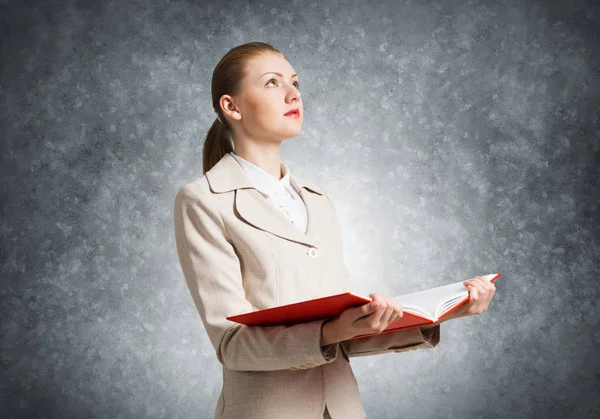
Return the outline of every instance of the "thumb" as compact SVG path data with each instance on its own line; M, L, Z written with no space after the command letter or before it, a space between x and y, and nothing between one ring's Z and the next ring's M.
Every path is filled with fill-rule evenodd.
M367 315L373 312L378 308L378 304L375 300L371 302L366 304L361 305L363 306L358 307L357 313L357 318L360 317Z
M374 302L367 303L360 306L356 307L349 308L344 311L343 316L349 321L353 323L362 318L372 313L376 310L378 306L378 302L372 301Z

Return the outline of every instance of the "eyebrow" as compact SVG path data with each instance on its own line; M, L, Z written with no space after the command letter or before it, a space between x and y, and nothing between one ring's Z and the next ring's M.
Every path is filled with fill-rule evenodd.
M267 72L265 73L258 78L262 78L264 75L269 74L274 74L278 75L278 76L283 78L283 75L281 73L273 72ZM296 73L294 74L289 78L292 78L298 75Z

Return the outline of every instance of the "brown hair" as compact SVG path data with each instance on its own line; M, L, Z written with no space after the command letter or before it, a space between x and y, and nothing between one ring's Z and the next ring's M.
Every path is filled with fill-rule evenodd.
M203 175L209 170L226 154L234 151L230 128L220 107L219 100L225 94L233 96L239 93L242 80L246 73L246 61L267 52L275 53L285 57L279 50L268 44L261 42L251 42L234 47L223 56L214 69L212 77L211 89L213 109L217 113L217 117L209 129L203 145Z

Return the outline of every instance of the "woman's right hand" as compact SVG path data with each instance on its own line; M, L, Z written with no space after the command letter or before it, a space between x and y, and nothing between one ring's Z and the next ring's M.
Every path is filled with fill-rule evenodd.
M335 334L340 341L345 340L357 335L382 332L392 323L403 315L403 308L401 304L390 297L380 294L368 294L374 301L358 307L349 308L342 312L340 316L333 321L337 330ZM375 307L370 306L375 303Z

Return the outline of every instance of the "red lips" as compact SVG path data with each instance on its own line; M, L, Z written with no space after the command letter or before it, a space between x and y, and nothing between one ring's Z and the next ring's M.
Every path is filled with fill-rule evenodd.
M284 115L286 116L290 115L295 114L299 115L299 108L296 108L291 110L285 114Z

